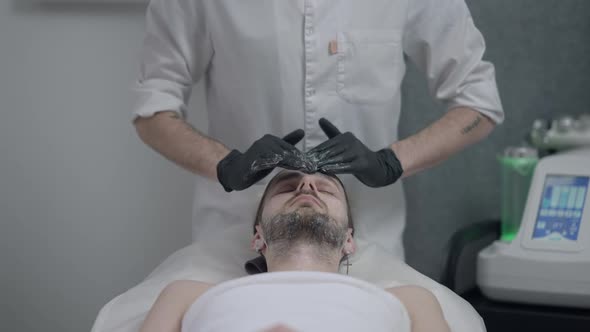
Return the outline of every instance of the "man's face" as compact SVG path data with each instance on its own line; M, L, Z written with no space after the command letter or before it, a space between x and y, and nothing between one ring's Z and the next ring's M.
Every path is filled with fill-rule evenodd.
M266 196L262 214L262 221L269 220L280 214L286 214L297 211L304 215L318 213L330 216L340 225L344 227L348 225L346 199L343 187L340 184L335 178L320 173L308 174L297 171L283 171L277 175L271 184Z
M283 171L272 180L267 190L262 210L260 225L256 226L256 232L253 242L257 239L264 238L267 245L273 248L273 252L278 256L287 254L294 245L301 244L315 245L319 250L318 254L328 253L343 248L346 242L350 250L343 250L352 253L353 249L352 230L348 228L348 224L346 195L343 188L337 179L320 173L308 174L297 171Z

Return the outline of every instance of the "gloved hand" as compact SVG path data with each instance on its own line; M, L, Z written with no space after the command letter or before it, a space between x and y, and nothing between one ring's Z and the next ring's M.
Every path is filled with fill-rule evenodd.
M227 192L234 190L244 190L265 177L277 166L292 169L296 169L300 166L291 164L299 160L301 153L295 146L305 135L303 129L299 129L292 132L281 139L275 136L267 134L260 139L253 143L251 147L244 153L234 149L224 158L217 164L217 176L220 183Z
M386 186L395 182L401 177L403 170L400 162L391 148L387 148L374 152L369 149L351 133L347 132L343 134L331 123L327 119L323 118L318 121L320 126L329 139L308 152L308 156L317 161L317 167L320 172L339 174L340 173L350 173L366 185L370 187L381 187Z

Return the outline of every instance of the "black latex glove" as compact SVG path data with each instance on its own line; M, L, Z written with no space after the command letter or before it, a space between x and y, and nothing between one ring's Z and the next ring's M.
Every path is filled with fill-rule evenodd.
M322 172L336 174L347 173L352 174L363 183L370 187L381 187L386 186L395 182L401 177L403 170L400 162L391 148L387 148L374 152L369 149L350 132L342 133L331 123L327 119L323 118L318 121L320 126L329 139L308 152L308 156L317 161L317 169Z
M244 190L265 177L277 166L290 169L296 169L301 166L295 164L300 160L301 152L293 146L298 143L304 136L304 130L298 129L281 138L268 134L263 137L252 144L250 148L244 153L234 149L223 159L217 164L217 176L220 183L227 192L234 190Z

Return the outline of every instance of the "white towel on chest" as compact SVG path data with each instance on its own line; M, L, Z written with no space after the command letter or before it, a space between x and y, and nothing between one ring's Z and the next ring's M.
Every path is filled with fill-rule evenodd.
M394 296L384 290L364 281L333 273L313 272L274 272L245 277L219 284L206 292L190 306L183 319L182 332L243 331L259 331L277 324L282 324L298 331L372 331L376 332L383 331L410 332L410 322L408 314L402 303Z

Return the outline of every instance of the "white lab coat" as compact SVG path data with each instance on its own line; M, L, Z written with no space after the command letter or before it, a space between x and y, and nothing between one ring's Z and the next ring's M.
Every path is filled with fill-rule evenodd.
M503 113L496 86L493 64L481 60L485 47L483 37L475 27L464 0L249 0L152 0L147 13L146 37L141 57L141 71L135 89L138 101L133 116L148 117L159 111L170 110L184 114L193 82L205 79L208 122L208 135L233 148L244 151L256 140L266 134L281 136L299 128L305 129L306 137L297 147L306 151L327 139L317 124L320 117L326 117L343 131L351 131L372 150L384 148L398 139L398 122L401 100L400 87L405 71L404 53L425 73L431 95L442 102L447 109L458 106L469 106L499 123L503 121ZM207 268L223 270L230 265L241 265L254 256L249 245L256 206L269 177L245 191L226 193L219 183L196 175L193 221L193 239L219 257L219 264ZM402 234L405 222L405 203L401 182L379 189L368 188L348 174L342 178L350 196L358 243L372 243L394 256L403 259Z

